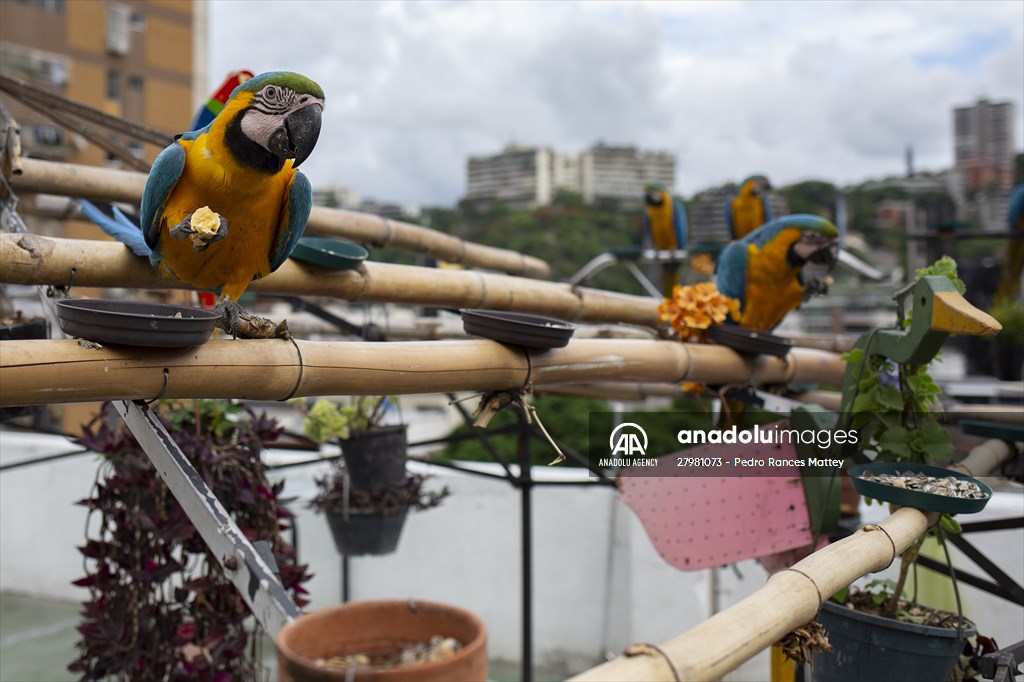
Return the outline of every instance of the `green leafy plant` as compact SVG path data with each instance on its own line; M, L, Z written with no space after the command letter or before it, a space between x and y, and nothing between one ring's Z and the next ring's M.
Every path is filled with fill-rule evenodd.
M431 477L417 474L407 474L403 484L373 491L356 489L351 485L343 459L336 459L331 462L331 472L315 479L319 493L309 502L309 507L320 512L341 512L346 509L389 515L408 509L419 511L437 506L451 493L447 485L439 491L427 491L424 483ZM365 433L380 426L394 397L384 396L356 396L346 403L337 403L320 397L309 408L303 399L293 400L307 411L303 429L306 436L321 444L336 439L344 441L356 434Z
M77 658L68 668L86 680L225 680L260 679L262 659L258 646L260 636L247 625L248 607L128 429L107 403L76 442L102 456L101 470L90 496L78 502L99 517L79 549L85 560L85 576L73 583L90 592L83 605ZM161 402L160 416L165 427L250 540L267 540L279 569L282 584L301 608L306 602L304 584L311 576L283 535L290 530L293 516L282 497L284 483L268 483L260 456L263 445L277 438L283 430L273 420L226 401Z
M317 399L310 408L304 399L298 399L291 401L306 410L306 418L304 422L304 434L315 442L322 444L334 439L348 440L352 433L365 432L380 425L393 398L386 396L355 396L347 403L338 403L322 398Z

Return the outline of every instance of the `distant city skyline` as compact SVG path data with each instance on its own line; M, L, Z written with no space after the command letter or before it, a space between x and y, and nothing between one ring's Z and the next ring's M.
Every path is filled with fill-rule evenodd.
M356 186L363 195L401 203L451 205L466 193L465 162L469 156L492 153L511 142L577 152L600 140L668 151L677 156L676 190L685 195L760 171L780 185L817 177L841 185L903 172L905 147L913 146L916 167L922 171L950 168L954 162L952 109L985 99L1014 102L1016 140L1024 140L1024 4L1018 1L896 2L778 2L609 0L604 2L263 2L259 0L213 0L209 7L209 77L211 90L233 68L298 70L319 81L328 96L319 148L304 166L314 185ZM269 26L275 29L274 40L252 40Z

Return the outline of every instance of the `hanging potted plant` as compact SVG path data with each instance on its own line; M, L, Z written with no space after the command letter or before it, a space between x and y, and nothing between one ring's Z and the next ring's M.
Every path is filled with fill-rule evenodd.
M337 438L340 442L343 458L332 460L330 473L316 479L318 492L309 505L326 515L338 552L349 556L389 554L395 550L409 509L424 510L438 505L449 493L447 486L438 491L427 491L424 484L429 477L406 472L407 454L406 429L405 424L387 425L382 424L391 400L385 396L360 396L343 405L319 398L308 410L304 426L305 435L321 444Z
M959 613L946 612L918 603L916 591L908 598L905 587L927 538L934 537L945 551L945 533L959 531L959 525L950 513L980 510L991 495L991 490L976 480L928 464L948 459L954 449L950 435L935 417L934 407L941 391L928 372L928 364L899 363L857 347L844 356L857 379L855 397L850 401L851 425L859 434L862 447L875 453L874 462L854 467L849 472L855 488L868 499L942 512L937 526L924 533L902 553L897 580L872 580L864 589L844 588L823 605L817 620L828 630L830 648L814 656L813 677L818 682L837 680L946 680L964 650L966 639L976 634L976 628ZM932 266L917 271L917 277L946 275L961 295L966 288L957 276L955 260L945 257Z

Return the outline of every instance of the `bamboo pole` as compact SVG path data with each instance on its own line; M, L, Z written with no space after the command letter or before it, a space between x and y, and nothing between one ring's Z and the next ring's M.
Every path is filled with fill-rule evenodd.
M937 519L915 509L902 508L876 526L866 526L853 534L816 552L788 569L774 573L760 590L682 634L657 646L664 655L623 655L570 679L581 681L649 682L679 680L717 680L757 653L815 617L822 602L839 590L867 573L883 570Z
M845 365L837 356L820 351L793 349L786 361L767 356L751 361L722 346L643 340L578 340L561 349L529 352L488 340L404 342L386 343L215 339L192 349L170 350L129 347L91 347L73 340L0 341L0 407L119 399L186 398L232 398L258 400L281 400L293 397L336 395L396 394L499 390L577 382L584 380L638 382L712 381L723 384L751 380L765 385L792 381L838 383Z
M544 279L550 277L550 267L543 260L513 251L468 242L457 237L416 225L351 211L314 206L306 227L306 234L340 237L375 246L393 246L431 255L439 259L468 266L495 270L525 277ZM147 177L144 173L52 162L25 158L23 162L23 173L12 178L12 185L16 191L55 194L95 200L114 201L138 204L141 200Z
M406 303L442 307L463 307L521 311L553 316L564 320L594 322L622 322L654 328L658 326L657 301L651 298L621 294L520 277L467 270L446 270L366 261L358 270L335 271L289 259L275 273L250 285L250 290L265 293L330 296L351 301ZM124 287L150 289L191 288L188 284L164 277L143 258L136 256L118 242L50 238L27 234L0 234L0 282L8 283L65 286L72 282L78 287Z

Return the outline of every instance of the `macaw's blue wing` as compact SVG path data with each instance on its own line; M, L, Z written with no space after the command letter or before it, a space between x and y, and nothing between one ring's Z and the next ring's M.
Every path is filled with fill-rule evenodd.
M282 215L278 231L277 239L270 257L270 270L275 271L288 258L302 235L312 207L312 191L311 184L303 173L295 172L289 194L289 198Z
M716 286L720 293L738 300L742 311L745 301L747 258L747 243L741 240L730 243L720 254L716 270Z
M84 215L97 225L108 235L127 245L136 255L147 257L151 255L152 250L146 242L140 227L136 224L114 205L108 204L110 215L99 207L84 199L78 199L77 204Z
M186 150L175 141L158 155L150 170L140 207L140 224L146 242L155 254L159 254L160 225L163 212L172 191L181 176L186 161Z
M677 249L684 249L687 247L688 233L688 222L685 208L681 201L675 200L673 208L673 216L674 228L677 240Z

